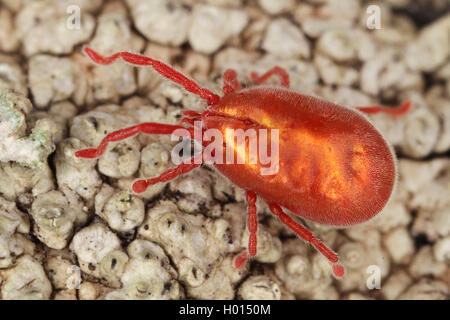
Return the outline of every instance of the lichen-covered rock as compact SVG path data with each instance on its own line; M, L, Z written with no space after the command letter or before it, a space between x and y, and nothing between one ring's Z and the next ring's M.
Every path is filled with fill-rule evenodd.
M402 189L408 193L410 197L408 204L409 208L440 212L440 209L446 208L450 202L448 195L448 182L450 178L450 160L443 158L437 158L430 161L417 161L402 159L399 163L400 182ZM442 218L442 224L436 223L437 230L445 230L450 228L446 218ZM448 211L444 210L441 216L438 212L436 216L445 217ZM415 222L418 223L417 219Z
M232 289L233 294L221 292L219 297L212 290L217 290L213 284L217 281L222 282L223 288L232 288L238 271L231 267L226 267L223 257L235 250L236 245L231 238L232 233L231 226L225 219L214 219L206 218L200 214L182 214L172 202L163 201L147 211L147 217L139 229L138 234L148 240L158 243L167 253L177 266L180 280L187 286L188 294L205 298L231 298L235 295ZM198 288L205 285L205 294Z
M171 165L170 158L170 151L168 146L162 144L157 142L153 142L145 146L141 151L139 175L139 179L145 179L158 176L168 169L169 169ZM148 187L146 191L140 194L139 196L144 198L149 199L153 198L163 191L167 183L163 182ZM122 182L128 185L125 189L129 191L129 185L133 182L128 179L124 179Z
M15 19L16 31L21 42L26 56L31 56L37 53L68 54L72 52L75 46L89 39L95 27L95 21L92 15L86 12L82 12L82 18L80 24L80 28L69 28L68 23L67 4L56 0L44 0L42 1L30 1L20 10Z
M120 2L115 1L108 4L98 18L98 25L94 37L89 43L90 47L104 55L109 55L119 51L129 51L138 52L142 50L144 46L144 40L132 31L125 6ZM89 73L89 81L94 98L98 101L119 102L120 97L132 94L137 88L137 84L133 67L123 63L118 63L111 65L106 68L102 66L94 66L89 60L92 69Z
M288 12L294 8L295 1L293 0L280 0L276 1L268 0L259 0L258 2L261 7L268 13L274 15L280 14L281 13Z
M397 98L401 92L407 91L422 90L424 86L424 81L422 75L418 72L411 70L407 65L404 57L400 48L388 48L383 49L370 59L365 61L361 69L360 85L362 90L366 93L373 95L381 95L384 99Z
M4 164L0 163L0 193L8 200L12 201L18 200L20 201L22 196L26 198L30 193L33 197L39 194L47 192L54 189L53 173L48 164L44 164L41 169L37 170L22 166L16 163L9 162ZM32 204L28 200L28 205Z
M216 51L230 38L239 34L248 23L248 18L245 12L238 10L221 8L202 4L196 4L193 9L190 28L189 26L188 36L189 42L193 49L199 52L210 54Z
M131 13L137 29L150 40L167 45L178 46L184 43L187 39L188 28L191 21L190 12L183 4L177 1L169 0L156 0L152 1L134 0L127 0L127 4L131 9Z
M442 262L448 262L450 259L450 235L448 236L443 238L439 240L434 244L433 249L434 256L437 261Z
M129 259L127 254L123 251L118 237L104 225L100 223L94 223L84 228L75 234L70 245L70 249L76 254L81 270L86 273L91 275L96 278L100 279L111 287L120 287L120 279L124 271L126 265Z
M422 277L431 275L437 278L441 277L448 271L448 267L445 262L436 260L433 254L433 250L431 246L423 246L414 257L409 267L409 271L412 276L417 279Z
M435 70L444 63L447 62L450 55L450 40L447 38L450 31L450 14L447 15L428 26L421 31L416 41L410 44L406 53L407 64L414 70L418 70L428 72Z
M0 93L8 90L12 90L26 96L28 94L28 90L25 76L20 66L17 62L17 60L8 56L0 55Z
M297 239L291 239L283 243L283 256L275 265L275 273L287 289L300 299L314 298L321 299L338 299L338 294L335 288L331 285L333 280L331 274L331 269L327 260L318 253L311 254L305 243Z
M14 18L12 12L5 7L1 7L0 10L0 50L2 51L11 52L17 50L19 46L19 41L16 30L14 26Z
M384 297L389 300L393 300L397 298L405 289L411 285L413 281L411 277L409 276L407 272L401 270L392 274L385 282L382 286L381 291Z
M112 291L112 289L108 287L102 285L98 283L87 281L83 281L80 285L79 289L78 290L78 296L80 300L91 300L104 299L105 295Z
M50 280L54 288L59 290L64 289L70 290L74 289L78 289L82 280L81 275L80 268L71 261L60 255L58 256L52 256L47 259L44 266Z
M408 288L404 293L399 296L398 300L444 300L448 298L449 290L448 285L441 281L424 278L417 283Z
M391 260L387 251L382 245L382 238L380 234L376 229L372 229L368 223L363 225L358 226L345 230L346 235L350 237L353 241L344 243L337 251L342 258L342 262L346 268L346 275L337 283L340 290L346 292L356 290L363 292L367 290L366 282L367 278L367 267L374 265L379 268L381 279L389 275L391 267Z
M266 276L251 276L246 280L242 283L239 289L239 295L242 299L247 300L281 300L281 290L278 284L268 277Z
M44 270L40 263L27 254L18 259L16 264L13 268L3 271L2 275L5 279L1 285L1 298L5 300L44 300L49 299L52 292L52 286L46 275Z
M28 167L38 169L43 168L47 161L48 155L53 152L55 147L53 142L51 133L54 123L48 119L38 120L35 125L30 134L26 136L27 125L26 122L26 117L32 109L31 102L25 97L11 91L7 91L0 94L0 162L5 162L12 161Z
M1 197L0 198L0 269L7 268L11 266L15 261L24 251L24 246L18 234L27 234L30 230L30 223L28 217L17 208L14 202L8 201Z
M128 247L127 251L131 259L127 265L121 279L123 287L122 289L108 293L105 298L108 299L140 299L157 300L178 299L183 297L183 292L181 287L176 279L177 273L170 263L168 258L160 246L152 242L144 240L134 240Z
M410 259L414 252L414 245L413 240L407 229L402 227L391 230L384 238L384 244L390 254L394 263L405 263Z
M322 34L317 43L316 51L317 51L326 55L335 61L342 63L360 60L361 61L365 61L372 58L375 50L375 46L367 33L359 30L345 29L332 29L334 30L329 30Z
M324 31L342 28L348 28L352 26L359 15L361 11L361 3L357 0L348 0L344 1L336 0L328 0L315 3L302 2L298 4L294 12L294 20L299 23L306 34L313 38L318 38Z
M268 27L261 47L270 54L283 58L309 58L310 54L310 46L302 32L298 27L286 19L281 18L271 22Z
M357 83L359 79L359 74L357 70L353 67L349 65L341 65L333 62L333 60L326 56L321 54L316 54L314 57L314 63L318 70L321 78L328 85L351 86Z
M29 73L28 72L29 83L37 108L46 108L50 103L62 101L68 99L76 91L76 76L75 67L69 58L64 58L56 57L49 55L42 54L33 56L30 60Z
M102 187L95 197L95 210L96 214L103 218L113 230L121 232L130 232L144 221L145 211L144 202L135 196L123 191L118 191L106 184L103 184Z
M87 215L82 209L81 205L69 201L61 191L51 191L47 193L38 195L32 204L31 212L34 222L34 231L38 238L50 248L59 249L65 248L73 232L74 224L77 220L86 221Z
M130 177L138 170L140 162L140 155L141 157L140 148L141 146L136 137L115 143L110 143L107 148L103 156L99 160L98 165L100 173L113 178L119 178Z
M65 187L73 191L86 200L92 200L100 187L102 182L100 178L99 174L95 168L96 164L96 160L78 158L73 154L77 151L87 147L84 143L75 138L69 138L59 143L54 160L56 171L56 178L60 187Z
M69 119L75 115L77 111L76 107L69 101L63 101L51 105L50 109L47 111L36 111L32 112L28 118L28 122L31 127L35 126L36 122L42 119L51 119L54 125L50 126L52 138L55 144L57 144L67 137L68 131L68 125Z

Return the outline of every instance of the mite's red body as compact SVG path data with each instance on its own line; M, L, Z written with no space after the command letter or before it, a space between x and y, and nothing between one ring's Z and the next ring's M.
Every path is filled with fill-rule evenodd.
M216 104L208 108L211 113L223 117L222 121L211 122L207 117L203 118L207 129L211 125L224 132L229 125L225 119L242 119L249 129L252 122L269 129L279 129L279 169L276 175L261 175L259 166L224 164L215 166L233 182L244 189L253 191L268 203L275 203L306 219L325 224L340 226L347 226L367 221L382 210L392 193L396 177L395 160L390 148L382 136L361 112L283 88L260 87L235 92L224 97Z
M312 221L337 226L348 226L369 220L381 211L388 201L393 191L396 177L395 158L389 146L380 133L361 112L309 96L303 95L289 89L289 74L277 66L261 76L255 73L251 74L253 82L258 85L263 84L270 76L279 76L282 88L258 87L247 89L241 89L235 70L226 70L223 79L223 97L214 94L163 63L147 57L126 52L120 52L108 57L103 57L91 49L85 48L87 55L94 61L101 64L109 64L120 58L135 65L150 66L167 78L182 85L185 89L203 98L208 104L206 111L200 114L188 109L178 126L147 122L110 133L104 138L98 147L77 151L75 156L87 158L98 158L106 149L108 143L124 139L141 132L148 134L171 134L183 128L182 124L188 124L189 136L195 139L193 121L202 121L203 129L218 129L225 138L227 129L266 129L271 137L271 130L277 129L279 134L279 155L278 170L269 175L261 174L262 165L248 162L241 164L215 164L218 169L235 184L246 190L248 206L248 226L249 236L248 249L236 257L234 266L241 268L249 258L257 254L257 222L256 200L258 196L266 201L272 213L304 240L311 244L331 262L334 274L339 277L344 276L344 268L340 263L337 255L309 231L283 211L282 206L295 214ZM198 162L180 165L158 176L136 181L132 187L134 192L141 193L150 185L171 180L198 167ZM407 102L400 108L395 109L377 106L357 108L366 113L383 112L393 114L401 114L408 111L411 103ZM242 151L234 145L235 156ZM250 149L248 143L240 149ZM226 143L224 149L232 143Z

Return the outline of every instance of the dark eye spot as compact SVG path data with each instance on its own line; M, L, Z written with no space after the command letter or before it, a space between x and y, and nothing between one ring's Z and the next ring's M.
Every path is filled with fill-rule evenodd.
M184 233L186 229L186 225L185 227L184 223L181 227L181 232Z
M117 262L117 259L113 258L111 262L111 269L112 269L116 266Z
M144 224L144 230L148 230L149 228L150 227L146 224L145 226Z

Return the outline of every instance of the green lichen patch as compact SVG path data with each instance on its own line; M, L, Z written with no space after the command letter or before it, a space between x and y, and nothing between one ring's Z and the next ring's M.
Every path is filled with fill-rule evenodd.
M13 132L17 130L24 121L24 115L18 110L13 107L13 103L8 99L9 93L5 91L5 93L0 94L0 122L5 122L8 124L9 132Z

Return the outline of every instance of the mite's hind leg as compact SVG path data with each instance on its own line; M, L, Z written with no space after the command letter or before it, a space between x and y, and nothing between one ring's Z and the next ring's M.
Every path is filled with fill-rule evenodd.
M224 73L223 78L223 91L225 95L229 94L237 90L241 89L241 86L237 78L237 74L235 70L231 69L227 69Z
M364 113L369 114L384 113L394 115L402 115L406 113L410 110L411 106L411 101L405 101L402 105L396 108L392 108L381 106L355 107L359 110Z
M280 67L277 66L271 69L261 76L259 76L257 72L253 71L250 75L252 80L255 84L262 84L268 80L272 75L275 75L279 77L281 81L281 84L283 87L290 88L290 78L288 72L284 69Z
M241 253L235 258L234 262L234 266L238 269L244 267L248 259L255 256L257 252L257 230L258 226L257 215L256 201L257 197L256 193L251 191L247 191L246 195L246 199L248 204L247 226L249 233L248 252L247 250Z
M118 130L111 133L106 136L101 142L97 148L90 148L77 151L75 154L76 157L87 158L96 158L100 156L104 153L109 142L113 142L122 140L135 135L141 132L148 134L164 134L168 135L172 134L175 130L180 129L188 130L192 138L193 134L192 130L184 128L183 126L177 125L172 125L156 123L146 122L130 127Z
M332 268L333 272L336 277L342 277L345 272L344 268L340 262L337 255L323 243L314 236L311 232L301 225L296 222L284 212L280 206L276 204L269 204L270 209L274 215L278 216L281 222L297 234L301 238L307 242L312 244L316 249L332 263Z

